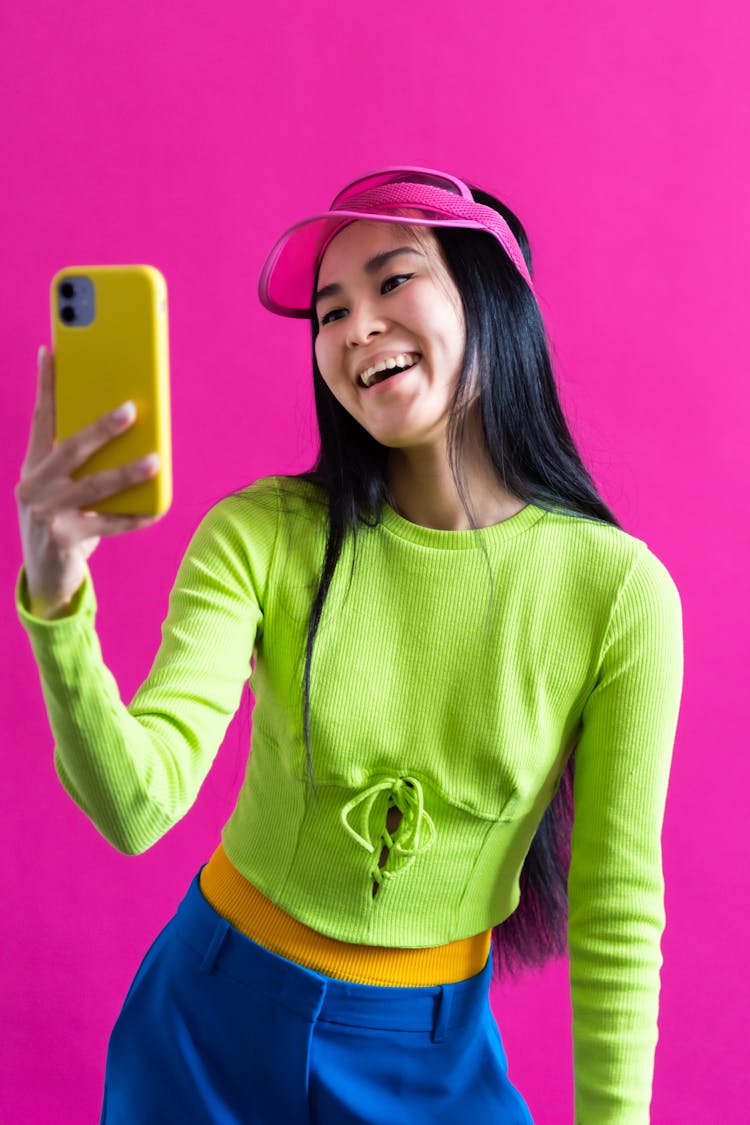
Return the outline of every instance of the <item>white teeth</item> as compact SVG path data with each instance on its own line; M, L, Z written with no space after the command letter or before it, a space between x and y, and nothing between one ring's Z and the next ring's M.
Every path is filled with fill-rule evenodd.
M419 353L401 353L368 368L360 374L360 380L365 386L369 387L377 374L387 370L391 370L397 367L406 368L413 366L419 360Z

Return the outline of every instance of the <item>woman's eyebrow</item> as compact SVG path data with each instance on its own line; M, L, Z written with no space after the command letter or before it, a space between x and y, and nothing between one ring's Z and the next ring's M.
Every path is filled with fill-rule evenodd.
M421 257L425 257L421 252L410 246L405 246L382 252L369 259L364 265L364 271L372 275L378 272L386 262L397 255L405 253L415 254ZM323 298L335 295L341 292L341 284L333 282L323 287L316 292L313 302L317 304Z

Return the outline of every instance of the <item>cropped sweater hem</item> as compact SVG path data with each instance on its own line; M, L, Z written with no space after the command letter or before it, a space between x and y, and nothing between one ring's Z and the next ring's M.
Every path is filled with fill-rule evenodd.
M405 949L376 947L343 942L326 936L298 921L267 898L234 867L220 843L208 863L201 870L199 880L200 889L211 906L245 936L286 959L331 977L365 984L391 986L432 986L465 980L481 972L486 964L491 949L491 931L440 946L424 949Z

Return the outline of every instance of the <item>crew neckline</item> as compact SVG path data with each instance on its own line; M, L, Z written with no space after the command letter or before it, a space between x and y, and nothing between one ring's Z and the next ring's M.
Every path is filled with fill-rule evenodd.
M486 546L503 542L523 533L547 514L546 510L529 503L513 515L496 524L479 529L481 537L473 530L454 530L436 529L413 523L402 516L386 503L383 508L382 523L385 528L392 533L415 544L435 549L482 549L482 542Z

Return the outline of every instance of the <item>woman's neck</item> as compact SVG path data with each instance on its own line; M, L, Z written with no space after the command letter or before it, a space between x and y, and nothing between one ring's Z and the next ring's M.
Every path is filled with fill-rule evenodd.
M441 530L468 530L471 525L456 487L445 449L432 445L415 449L391 449L388 461L388 482L392 505L399 514L412 523ZM516 514L526 505L502 486L489 459L478 444L467 448L462 475L465 481L465 488L478 527L492 526Z

